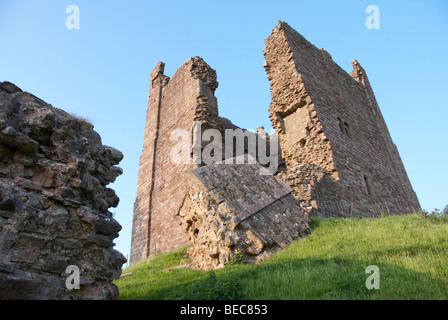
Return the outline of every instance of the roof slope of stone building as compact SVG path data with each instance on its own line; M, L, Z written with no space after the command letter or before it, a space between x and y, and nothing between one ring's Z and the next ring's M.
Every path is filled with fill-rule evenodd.
M192 265L204 269L215 268L223 266L235 255L240 254L248 261L253 262L261 261L279 248L285 247L292 241L306 236L310 230L308 216L292 193L292 189L282 181L277 179L272 175L261 175L263 167L256 163L230 164L219 163L203 166L193 170L189 182L189 192L185 197L181 208L178 214L183 220L182 226L187 233L193 245L189 250L189 255L193 260Z

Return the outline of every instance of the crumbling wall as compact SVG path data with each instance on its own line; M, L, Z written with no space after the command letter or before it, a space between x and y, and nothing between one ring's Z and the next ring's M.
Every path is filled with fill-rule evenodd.
M131 264L158 252L163 252L188 244L188 235L180 228L180 222L175 214L181 205L182 198L187 192L184 173L198 165L193 162L192 156L195 134L193 126L195 121L201 122L203 129L222 126L218 115L217 102L214 92L218 85L216 78L216 72L211 68L200 58L195 57L187 60L176 72L171 79L164 75L164 64L159 62L156 67L151 73L143 148L140 159L136 199L134 207L131 254L130 258ZM192 134L186 142L171 136L176 129L185 130ZM182 154L173 154L174 150L180 150L183 145L189 151L187 162L181 160Z
M136 199L134 206L130 263L144 259L153 254L178 248L189 243L188 236L180 226L181 220L176 215L188 190L186 181L189 170L206 164L202 156L204 149L213 143L216 148L208 148L212 152L219 148L222 156L216 156L216 161L233 158L247 153L251 148L248 141L254 141L254 150L256 150L259 142L257 133L249 132L234 125L230 120L220 117L218 113L217 99L214 94L218 85L216 72L198 56L187 60L175 73L171 79L164 75L164 64L160 61L151 72L143 148L140 158ZM239 151L236 147L236 140L232 144L233 150L226 150L226 136L224 132L228 129L237 129L254 139L243 140L244 146ZM203 140L204 131L213 129L220 134L221 142ZM263 132L267 150L270 149L271 138L260 127L258 132ZM186 140L175 134L182 131L189 133ZM189 150L188 155L183 154L183 150Z
M120 276L122 264L126 261L122 254L115 250L113 240L117 237L121 227L108 209L118 205L119 199L113 190L106 186L122 173L122 169L116 166L124 158L120 151L102 144L100 136L87 121L74 117L59 109L55 108L29 93L23 91L9 82L2 82L0 86L0 299L113 299L118 297L118 288L111 282ZM80 273L80 289L69 290L66 285L67 278L72 274L65 274L67 266L76 266Z
M213 175L215 171L201 168L214 168L214 164L206 163L197 154L215 149L209 148L212 142L201 139L206 129L215 129L221 133L222 154L211 161L215 163L236 158L249 153L255 143L256 152L250 156L259 160L259 142L268 148L279 145L280 154L269 153L269 157L278 159L278 167L271 168L270 173L289 184L302 208L312 215L331 217L359 215L374 216L383 211L392 214L406 214L420 207L396 148L387 129L364 70L357 62L353 62L353 70L349 75L336 64L325 50L318 49L285 23L281 21L265 41L264 55L266 59L264 65L270 85L272 101L269 107L269 118L278 135L268 136L260 126L255 133L244 132L244 146L238 150L234 142L231 150L228 142L236 137L226 137L226 129L242 130L226 119L219 117L216 98L214 92L217 86L216 72L199 57L189 59L176 71L171 80L163 75L163 64L159 63L151 74L144 144L140 162L136 201L134 209L133 233L131 249L131 264L152 254L178 248L193 240L192 256L205 257L207 250L211 252L208 258L200 258L199 265L217 266L223 264L235 252L229 245L234 226L228 226L221 216L220 202L213 203L213 192L189 186L190 171ZM172 152L178 142L168 139L176 129L188 130L192 137L181 143L190 151L187 163L173 163ZM241 201L257 196L262 203L264 194L256 185L252 190L236 193ZM263 225L254 225L245 229L253 233L264 229ZM219 175L222 185L235 183L225 176ZM231 203L233 194L224 192L224 203ZM253 177L261 184L273 177ZM253 248L250 244L244 251L247 256ZM241 178L241 183L250 185L251 180ZM235 206L232 214L236 215L242 208ZM263 256L264 244L256 255ZM202 228L194 228L200 219ZM225 232L215 228L224 225ZM211 223L216 217L218 224ZM272 227L273 221L265 222ZM301 210L295 213L301 217Z
M272 126L278 130L282 153L287 166L280 175L290 185L294 188L296 196L313 215L328 216L349 216L355 214L366 216L376 216L382 211L394 214L405 214L419 209L419 203L407 176L396 147L393 143L364 71L355 60L353 63L354 69L350 75L340 68L325 50L317 48L284 22L280 22L267 39L264 53L266 60L264 66L270 83L272 100L269 110Z
M292 193L292 189L283 182L270 175L261 175L262 166L258 164L251 164L247 162L243 164L230 164L216 163L194 169L188 180L189 192L183 200L183 204L178 213L183 222L183 227L193 245L188 250L194 267L204 269L213 269L223 267L228 262L236 257L251 262L260 262L277 250L286 246L292 241L306 236L310 230L308 216Z

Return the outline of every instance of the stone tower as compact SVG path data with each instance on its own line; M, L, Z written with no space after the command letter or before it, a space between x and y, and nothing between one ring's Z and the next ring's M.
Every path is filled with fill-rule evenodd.
M194 121L202 122L204 127L211 126L218 117L217 103L214 92L218 85L216 78L216 72L207 65L201 58L195 57L187 60L176 72L171 79L164 75L164 63L159 62L151 72L143 148L140 158L136 199L134 206L130 263L133 263L156 253L174 249L184 245L188 244L188 237L173 213L177 211L182 204L183 196L186 192L186 185L183 179L185 172L196 167L192 162L173 165L171 152L178 141L172 141L171 136L174 129L184 129L191 133L191 139L193 139L193 127ZM187 141L187 148L191 148L193 141Z
M278 174L293 188L296 196L301 202L302 206L313 215L329 217L351 216L356 214L363 216L375 216L381 211L391 214L406 214L421 208L409 180L397 149L392 140L364 70L355 59L352 63L353 69L349 75L334 62L328 52L317 48L284 22L280 22L265 41L264 55L266 60L264 65L270 84L272 101L269 107L270 118L273 126L278 131L282 154L287 166Z
M242 130L226 119L219 117L217 102L214 92L218 85L215 71L198 57L188 59L170 79L164 75L164 64L159 62L151 73L143 147L140 159L136 200L134 207L130 263L134 263L156 253L176 249L193 242L192 251L200 265L216 266L225 263L235 251L235 246L248 255L266 255L270 252L267 248L284 246L295 238L305 236L309 230L307 215L327 217L376 216L382 211L391 214L405 214L418 210L420 206L409 180L397 149L392 140L364 70L355 59L350 75L339 67L325 50L318 49L285 23L280 21L265 41L264 66L269 81L272 101L269 107L270 122L279 135L268 136L261 127L253 134L257 136L257 149L262 138L272 146L280 145L281 156L273 173L280 187L269 177L253 173L248 166L227 167L227 161L249 153L249 142L241 149L228 146L227 129ZM202 138L205 129L215 129L223 135L222 143L226 153L209 164L196 159L197 152L208 149ZM176 130L187 132L187 139L172 138ZM188 152L182 156L174 152L181 144ZM275 226L287 226L284 233L275 231ZM188 160L179 163L180 157Z

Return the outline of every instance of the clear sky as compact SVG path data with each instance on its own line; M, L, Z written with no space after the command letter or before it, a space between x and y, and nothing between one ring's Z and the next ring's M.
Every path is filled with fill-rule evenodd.
M149 74L158 61L166 62L165 72L169 77L189 57L200 56L217 71L219 86L216 92L220 115L227 117L240 127L254 129L261 125L269 129L268 107L270 100L269 84L262 66L264 41L279 20L284 20L315 45L328 51L339 65L349 72L354 58L365 68L392 137L398 148L412 184L424 209L441 208L448 204L448 152L447 148L448 90L448 1L411 0L401 1L380 0L252 1L162 1L6 0L0 0L0 81L10 81L54 106L90 119L105 144L119 149L126 156L120 164L125 173L111 186L121 199L119 207L110 209L123 227L116 248L125 255L129 254L139 156L142 148ZM366 29L367 5L376 5L380 11L380 29ZM66 9L71 4L79 7L80 29L66 29Z

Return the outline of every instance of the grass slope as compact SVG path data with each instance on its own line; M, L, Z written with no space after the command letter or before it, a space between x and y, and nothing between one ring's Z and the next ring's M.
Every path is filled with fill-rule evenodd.
M384 217L369 219L352 218L344 219L312 219L312 233L304 239L296 241L258 265L236 263L211 273L187 268L169 268L183 263L188 259L184 256L186 248L158 255L133 265L122 272L133 274L115 281L120 291L120 299L246 299L250 300L267 299L448 299L448 224L446 220L414 214L415 215ZM366 280L370 274L366 274L366 268L370 265L376 265L380 272L380 289L366 289Z

